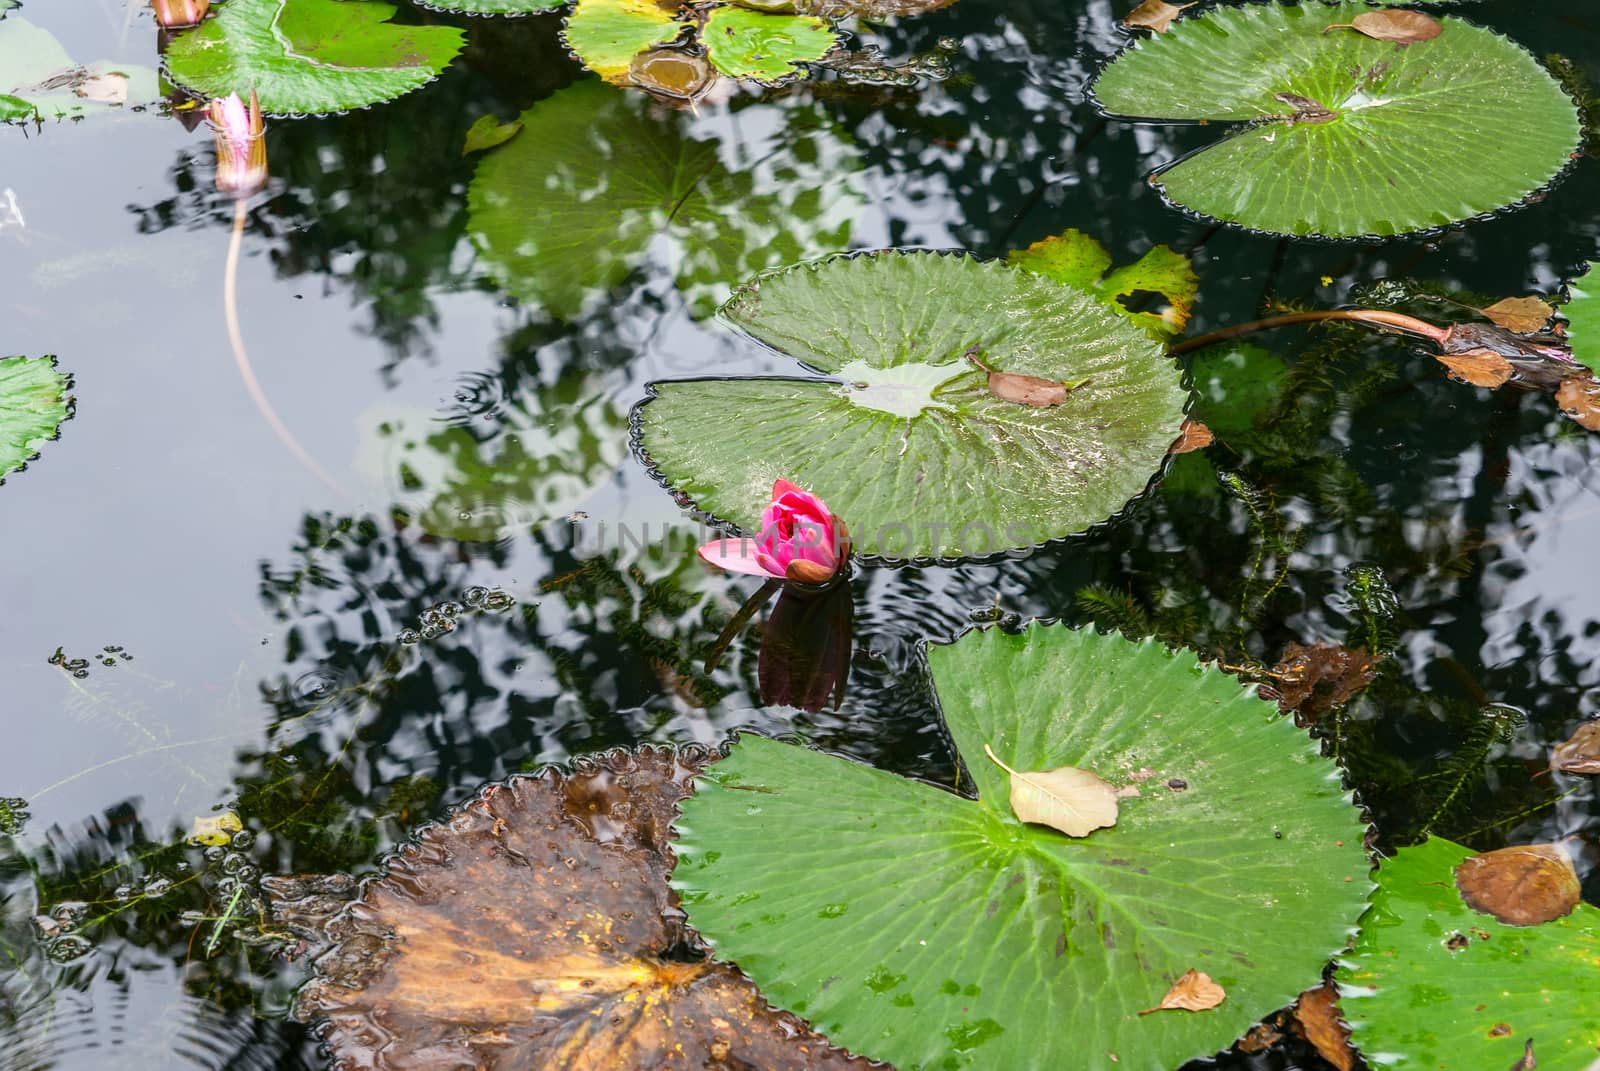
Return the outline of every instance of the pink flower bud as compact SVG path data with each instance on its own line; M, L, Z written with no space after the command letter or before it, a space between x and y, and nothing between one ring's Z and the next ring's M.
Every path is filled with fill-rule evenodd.
M211 0L152 0L156 18L162 28L171 29L191 27L198 24L207 13Z
M248 111L237 93L210 101L208 113L215 137L217 166L216 183L220 191L242 197L248 196L261 188L266 182L268 174L263 122L257 93L252 89Z
M700 556L709 563L734 572L761 575L811 585L827 583L837 575L850 555L850 541L844 525L817 496L781 478L773 486L771 504L763 514L761 531L755 539L717 540L698 548Z

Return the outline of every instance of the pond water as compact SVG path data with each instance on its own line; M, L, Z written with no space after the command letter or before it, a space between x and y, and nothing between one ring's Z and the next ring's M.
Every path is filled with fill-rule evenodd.
M706 536L628 451L627 415L652 380L687 375L788 373L788 361L705 315L740 277L712 276L683 235L581 232L566 257L633 258L615 289L578 294L563 317L514 298L470 237L468 126L486 113L508 120L546 98L602 93L557 41L558 16L473 20L413 11L404 17L466 27L464 56L425 90L351 115L268 122L269 187L250 201L237 273L240 330L259 389L297 447L274 431L240 375L222 299L234 204L213 192L211 138L155 108L0 130L0 356L54 354L75 379L76 413L37 459L1 487L0 796L19 798L4 840L0 1048L13 1068L324 1066L307 1029L284 1016L304 968L233 943L206 956L217 874L370 873L411 828L505 776L610 747L723 742L736 727L786 734L895 772L949 785L957 777L916 648L980 622L1051 618L1153 634L1231 665L1271 667L1294 642L1383 649L1377 676L1337 718L1351 779L1389 848L1432 830L1477 848L1600 834L1594 781L1563 797L1543 771L1547 751L1600 709L1600 439L1562 418L1547 395L1456 384L1409 342L1368 332L1291 328L1256 338L1283 368L1268 419L1251 434L1175 460L1166 480L1101 527L1023 556L947 567L858 568L853 583L856 643L843 704L813 714L760 701L753 628L706 674L705 656L754 584L705 569L692 550ZM596 186L637 180L654 159L608 140L631 128L706 143L732 178L716 231L736 230L752 272L766 251L927 247L995 257L1074 227L1096 237L1124 264L1159 242L1192 255L1201 283L1191 333L1257 317L1265 307L1332 308L1404 279L1469 300L1555 292L1600 253L1600 170L1584 160L1533 206L1430 236L1368 244L1285 241L1207 224L1163 204L1144 176L1212 138L1200 127L1105 122L1085 99L1086 81L1125 42L1120 1L963 0L948 9L859 32L897 60L948 50L949 78L900 87L824 82L658 114L641 106L591 130ZM157 27L135 0L27 0L19 10L78 56L155 65ZM1600 23L1575 5L1485 1L1468 13L1600 84ZM503 473L420 527L439 473L479 458ZM184 843L194 819L234 810L248 834L211 856ZM559 227L532 182L516 196L541 228ZM1319 1066L1280 1048L1253 1066ZM449 538L503 524L498 540Z

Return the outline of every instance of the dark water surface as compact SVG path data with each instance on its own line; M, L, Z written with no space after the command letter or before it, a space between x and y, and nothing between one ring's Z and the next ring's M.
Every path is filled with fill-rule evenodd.
M787 733L892 770L948 783L955 776L914 650L976 621L1048 617L1149 631L1232 664L1272 664L1290 642L1392 647L1376 681L1343 715L1351 776L1390 847L1431 829L1478 847L1600 833L1596 788L1541 775L1548 747L1600 712L1600 440L1560 417L1549 397L1459 386L1401 341L1351 332L1285 331L1261 340L1289 369L1284 395L1262 427L1177 464L1164 485L1098 531L1018 560L951 568L864 570L855 583L858 644L844 706L815 715L760 704L751 631L708 678L698 667L752 583L707 572L691 555L700 532L626 451L625 415L652 378L784 370L782 361L702 315L722 293L673 285L687 251L661 239L626 283L564 322L506 297L475 256L467 225L465 129L485 112L507 118L582 81L548 17L471 21L464 59L427 89L364 113L269 124L270 189L252 201L239 277L242 331L266 397L337 490L292 457L245 392L225 330L221 288L233 206L213 194L209 137L153 110L0 131L0 204L11 189L24 219L0 228L0 354L55 354L76 379L77 414L39 459L0 488L0 796L24 798L29 818L1 844L0 1066L24 1068L320 1066L313 1041L281 1016L300 969L228 944L210 960L187 909L217 913L217 875L370 870L410 827L507 774L618 745L723 741L736 726ZM1115 21L1130 3L968 0L866 35L898 58L958 41L949 81L911 90L825 84L648 120L716 145L725 165L764 184L773 159L806 165L834 216L795 206L778 226L846 226L850 247L925 246L996 255L1074 226L1102 240L1121 264L1159 242L1193 252L1202 285L1192 331L1254 317L1267 299L1331 308L1383 279L1410 279L1485 298L1555 290L1600 251L1600 171L1586 159L1536 206L1430 238L1372 245L1289 243L1212 228L1164 206L1143 180L1150 168L1211 139L1197 128L1105 124L1083 100L1086 79L1124 40ZM525 522L498 542L453 541L395 519L420 504L399 475L406 443L457 427L491 460L511 438L551 459L539 484L478 509ZM148 11L125 0L26 0L20 13L55 32L72 55L154 64L155 29ZM1577 5L1492 2L1466 12L1600 83L1600 21ZM242 814L250 834L227 850L165 848L222 804ZM49 661L55 650L88 663L78 676ZM1279 1052L1256 1066L1314 1066ZM1231 493L1210 469L1239 474Z

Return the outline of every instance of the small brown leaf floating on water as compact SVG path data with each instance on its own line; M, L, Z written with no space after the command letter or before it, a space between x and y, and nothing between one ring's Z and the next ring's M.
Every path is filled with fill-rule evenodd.
M1303 722L1314 721L1328 711L1349 701L1374 679L1378 659L1363 649L1327 644L1307 646L1292 642L1285 649L1278 663L1269 671L1281 710L1296 713Z
M418 833L348 909L307 930L317 973L295 1000L296 1017L328 1021L323 1039L339 1069L430 1071L434 1069L612 1071L619 1068L760 1069L764 1071L867 1071L869 1064L832 1047L793 1016L772 1010L752 983L730 965L680 955L696 947L668 884L670 825L695 773L709 760L703 752L643 749L579 763L574 773L511 778ZM328 917L274 902L273 916Z
M1536 1071L1538 1065L1534 1053L1534 1040L1530 1038L1525 1041L1525 1047L1523 1055L1512 1065L1509 1071Z
M1506 383L1513 375L1512 364L1502 356L1488 349L1478 349L1459 354L1435 356L1437 360L1446 367L1451 378L1476 386L1494 389Z
M1579 374L1564 379L1558 387L1555 396L1558 407L1568 417L1587 430L1600 431L1600 382L1592 375Z
M964 355L969 361L987 374L987 390L1000 400L1033 407L1053 407L1061 404L1071 392L1086 384L1087 379L1069 383L1034 376L996 371L978 357L979 346L975 345L968 349Z
M1190 968L1170 988L1157 1007L1140 1011L1141 1016L1164 1010L1204 1011L1217 1007L1226 999L1226 991L1206 974Z
M1209 447L1214 441L1214 435L1207 426L1196 420L1190 418L1185 420L1181 427L1179 436L1168 450L1169 454L1184 454Z
M1561 772L1600 775L1600 721L1591 721L1580 725L1571 738L1555 747L1550 758L1550 769Z
M1123 24L1130 28L1145 28L1159 33L1168 30L1181 11L1194 5L1190 3L1175 5L1162 0L1144 0L1123 19Z
M1301 994L1294 1008L1294 1025L1297 1032L1313 1045L1322 1057L1340 1071L1352 1071L1356 1054L1348 1042L1352 1031L1343 1020L1338 1003L1338 990L1330 983L1324 983Z
M1326 27L1324 33L1337 29L1353 29L1371 38L1403 44L1422 42L1439 36L1443 29L1442 22L1418 11L1390 9L1359 14L1349 24L1333 24Z
M1004 763L986 742L984 749L989 758L1010 775L1010 804L1017 817L1025 822L1049 826L1072 837L1083 837L1095 829L1114 825L1117 819L1118 796L1115 788L1091 772L1068 766L1043 771L1019 772Z
M1531 334L1539 332L1555 313L1551 305L1536 297L1529 296L1517 298L1505 298L1479 310L1496 325L1518 334Z
M1520 926L1538 925L1568 915L1578 903L1581 891L1580 882L1570 858L1558 844L1536 844L1510 847L1466 858L1455 870L1455 881L1465 903L1477 912L1490 915L1505 924Z

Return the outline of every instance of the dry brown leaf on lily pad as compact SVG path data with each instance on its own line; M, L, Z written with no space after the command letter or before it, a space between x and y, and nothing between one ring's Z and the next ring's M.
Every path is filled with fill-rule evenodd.
M1293 1024L1296 1031L1315 1047L1320 1056L1340 1071L1351 1071L1355 1060L1355 1053L1349 1042L1351 1031L1343 1019L1338 1003L1338 991L1332 984L1326 982L1301 994L1294 1007Z
M774 1011L742 973L702 955L668 887L670 825L695 773L709 760L705 752L644 749L636 753L612 752L567 774L554 772L497 783L442 821L425 826L349 906L321 925L315 976L296 997L296 1015L328 1022L322 1037L340 1071L472 1068L481 1071L613 1071L624 1068L802 1071L865 1071L871 1065L832 1047L793 1016ZM273 904L279 920L296 906Z
M1536 844L1510 847L1470 857L1461 862L1455 872L1456 885L1465 903L1478 913L1487 914L1508 925L1528 926L1541 924L1568 915L1578 903L1581 891L1579 879L1569 855L1557 844Z
M1025 822L1049 826L1072 837L1083 837L1095 829L1114 825L1117 819L1118 790L1091 772L1068 766L1044 771L1020 772L1005 764L986 743L985 754L1010 775L1010 804L1017 817Z
M1437 355L1436 359L1445 366L1451 378L1471 385L1493 389L1502 385L1513 376L1513 367L1505 357L1485 348L1473 350L1458 354Z
M1162 0L1144 0L1122 20L1124 25L1131 28L1147 28L1159 33L1168 30L1181 11L1194 3L1175 5Z
M1505 298L1479 310L1496 325L1518 334L1532 334L1541 331L1554 314L1554 308L1538 297L1528 296L1517 298Z
M1600 431L1600 383L1591 375L1576 375L1564 379L1557 389L1555 396L1557 404L1563 413L1587 430Z
M1550 768L1554 771L1572 773L1600 775L1600 721L1591 721L1581 724L1571 738L1555 747L1550 758Z
M1157 1007L1139 1011L1140 1016L1165 1010L1205 1011L1219 1006L1226 999L1226 991L1206 974L1191 968L1175 981Z
M1206 425L1189 417L1181 426L1179 436L1169 448L1168 453L1174 455L1187 453L1206 448L1214 442L1214 435Z
M1403 44L1422 42L1439 36L1444 26L1437 20L1420 12L1401 9L1389 9L1364 13L1356 16L1350 23L1329 25L1324 32L1340 29L1353 29L1371 38Z
M1053 407L1061 404L1072 391L1082 386L1087 380L1068 383L1029 375L1001 372L984 363L978 355L978 348L975 344L964 355L969 361L987 374L987 390L1000 400L1032 407Z
M1374 679L1379 659L1362 649L1329 644L1305 645L1291 643L1285 649L1278 663L1269 671L1281 710L1296 713L1303 723L1313 722L1328 711L1349 701Z

